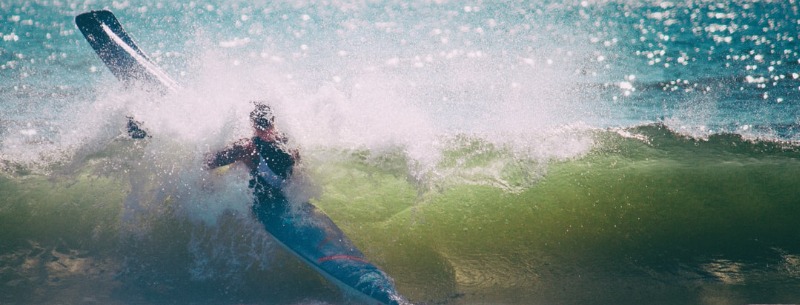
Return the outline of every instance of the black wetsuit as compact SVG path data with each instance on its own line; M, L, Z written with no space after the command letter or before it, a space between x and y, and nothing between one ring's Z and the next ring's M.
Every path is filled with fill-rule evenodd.
M251 178L248 186L253 190L254 200L253 211L257 218L263 220L270 215L274 215L286 213L289 207L287 200L281 189L282 183L290 178L295 162L295 157L287 150L284 138L279 142L267 142L255 136L252 141L256 149L257 154L253 160L256 165L251 171ZM267 171L278 177L265 177L263 165L270 167Z
M283 184L290 178L297 159L296 154L287 148L285 138L279 137L274 141L265 141L258 137L254 137L248 140L242 140L235 143L230 147L214 155L206 161L206 165L210 168L227 165L237 161L245 161L250 168L250 177L249 186L253 191L254 200L253 211L261 219L268 215L274 215L285 213L288 207L288 201L282 191Z

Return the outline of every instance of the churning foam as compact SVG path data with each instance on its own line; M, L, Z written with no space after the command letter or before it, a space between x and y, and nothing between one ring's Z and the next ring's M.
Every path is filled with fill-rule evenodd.
M142 160L162 183L176 189L201 190L213 177L200 169L204 156L252 133L247 117L254 100L266 101L274 108L277 125L301 151L347 151L366 150L373 154L402 150L408 159L409 172L419 179L434 171L455 138L466 138L482 141L512 152L515 158L544 161L565 159L585 154L594 143L584 131L593 127L584 122L584 116L593 111L591 90L575 79L575 72L590 61L587 56L553 44L543 43L535 48L511 51L491 45L449 43L441 40L415 44L387 45L393 42L380 35L373 37L377 42L352 45L340 44L334 49L321 48L324 43L299 43L291 47L270 45L251 38L248 43L224 44L213 43L215 34L198 32L186 55L189 65L183 73L168 70L184 87L165 96L123 89L112 80L100 82L93 100L65 107L51 127L53 134L40 144L33 140L40 132L38 127L15 126L3 135L3 160L49 164L54 159L78 159L104 149L111 141L125 137L125 116L133 116L151 135ZM370 32L344 26L344 37L349 39ZM430 32L431 37L445 36L449 30L440 29ZM242 185L243 177L227 183ZM218 209L208 208L210 214L218 214ZM390 27L404 27L402 22Z

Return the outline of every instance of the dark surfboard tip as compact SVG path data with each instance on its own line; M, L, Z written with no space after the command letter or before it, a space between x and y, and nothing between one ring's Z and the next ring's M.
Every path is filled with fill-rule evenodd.
M89 44L116 78L128 85L134 85L146 89L156 89L163 92L175 89L177 85L168 75L159 69L155 63L138 47L132 36L127 33L112 11L104 9L102 10L94 10L80 14L75 17L75 23Z

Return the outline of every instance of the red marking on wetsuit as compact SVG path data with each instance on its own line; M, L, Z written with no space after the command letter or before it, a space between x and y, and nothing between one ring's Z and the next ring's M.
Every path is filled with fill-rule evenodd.
M330 256L326 256L318 259L316 263L322 263L327 261L336 260L349 260L356 261L364 263L369 263L369 262L362 258L354 256L348 255L332 255Z

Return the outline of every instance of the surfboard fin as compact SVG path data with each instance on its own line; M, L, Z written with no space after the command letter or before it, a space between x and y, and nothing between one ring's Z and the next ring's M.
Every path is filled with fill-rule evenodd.
M150 137L146 131L141 127L142 122L134 120L134 118L130 116L127 116L127 132L130 137L134 139L142 139Z

